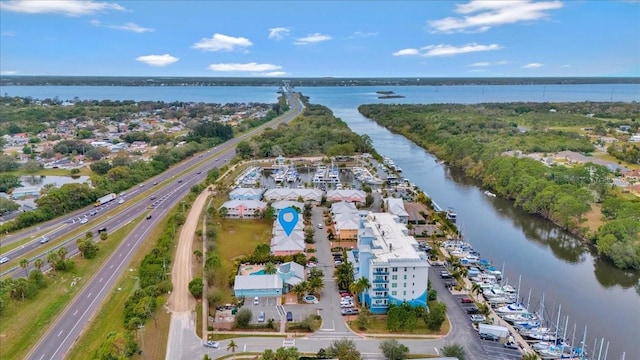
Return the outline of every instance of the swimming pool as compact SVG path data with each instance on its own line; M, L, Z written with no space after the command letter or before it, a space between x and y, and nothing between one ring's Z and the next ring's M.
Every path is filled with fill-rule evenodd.
M250 273L250 275L264 275L266 274L264 269L254 272Z

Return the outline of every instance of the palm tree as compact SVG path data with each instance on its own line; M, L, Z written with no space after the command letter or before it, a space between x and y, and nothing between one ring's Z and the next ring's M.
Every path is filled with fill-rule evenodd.
M27 270L27 268L29 264L29 260L25 258L22 258L19 263L20 267L24 269L25 270L25 274L28 275Z
M482 293L482 288L480 284L478 283L473 283L471 290L472 294L478 294Z
M538 360L539 358L537 354L533 352L528 352L523 355L521 359L524 360Z
M324 282L321 277L312 277L307 280L309 289L309 292L314 293L312 294L318 295L320 291L324 286Z
M265 264L265 266L264 273L269 275L271 274L275 274L277 270L274 263L270 262L269 262Z
M307 281L303 281L293 286L291 290L296 295L298 299L301 299L304 295L308 293L309 289L309 284Z
M61 261L64 261L67 254L68 254L68 250L64 246L60 248L57 253L60 258Z
M56 268L56 264L59 259L59 258L58 254L54 252L50 252L47 256L47 261L49 264L54 273L55 273Z
M228 209L225 207L221 207L218 212L218 215L222 218L226 218L226 217L228 214Z
M227 347L227 351L231 351L233 353L233 357L235 360L235 353L238 346L235 342L234 340L231 340Z
M43 265L43 263L42 259L39 258L35 260L33 266L34 264L34 267L38 270L40 270Z
M362 294L362 300L360 301L360 305L364 307L366 307L365 301L364 298L364 294L371 286L369 279L363 276L355 281L356 282L352 283L349 289L353 294L357 296L357 295Z

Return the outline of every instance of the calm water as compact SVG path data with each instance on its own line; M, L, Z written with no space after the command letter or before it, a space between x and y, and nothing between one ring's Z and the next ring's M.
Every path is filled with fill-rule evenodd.
M593 85L456 86L412 87L333 87L329 88L303 87L295 89L309 96L311 102L328 106L356 132L370 136L377 151L392 158L404 171L404 175L424 190L443 208L454 207L458 213L460 227L467 238L481 254L499 268L505 267L505 274L511 284L517 285L518 277L522 276L521 295L526 299L531 288L531 304L536 308L543 293L549 319L562 303L562 317L569 315L569 339L575 323L577 328L576 337L581 338L585 326L588 326L588 348L592 353L595 340L599 345L602 338L610 342L608 359L618 360L624 350L628 359L640 358L640 343L637 336L640 331L640 276L638 272L623 272L611 266L578 240L546 221L518 210L509 201L484 196L477 183L455 171L439 165L431 155L401 136L395 135L357 113L357 106L366 103L463 103L529 101L537 102L552 101L640 101L640 84ZM1 87L0 93L12 96L30 96L34 98L87 99L190 101L219 103L236 102L276 102L277 88L264 87ZM390 90L407 98L378 100L375 91Z

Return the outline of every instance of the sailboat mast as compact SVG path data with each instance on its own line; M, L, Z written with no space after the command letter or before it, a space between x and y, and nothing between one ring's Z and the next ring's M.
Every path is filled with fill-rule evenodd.
M569 317L568 315L566 318L566 319L563 331L563 342L566 338L566 334L568 325Z

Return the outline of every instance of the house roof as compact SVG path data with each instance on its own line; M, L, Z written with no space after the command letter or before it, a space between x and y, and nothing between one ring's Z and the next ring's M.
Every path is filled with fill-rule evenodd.
M291 285L295 285L304 281L305 277L305 270L303 266L295 262L287 262L280 265L278 269L278 273L285 275L290 274L289 276L285 276L284 280L283 280L285 284Z
M229 195L231 199L232 198L239 196L260 196L262 195L264 191L263 189L249 188L236 188L231 191Z
M284 229L283 228L277 219L276 219L273 226L272 230L272 234L275 235L279 233L284 233ZM293 232L300 231L302 232L304 228L304 219L301 217L299 217L298 220L293 229Z
M408 216L408 214L404 207L403 199L399 198L386 198L385 200L387 204L387 211L393 214L400 216Z
M335 215L345 213L354 213L358 211L356 207L353 203L349 202L336 202L331 205L331 212Z
M268 199L297 199L299 196L306 200L313 200L320 201L323 195L323 191L319 189L299 189L279 188L274 189L269 189L264 193L264 197Z
M336 230L351 230L358 229L360 224L360 218L358 214L343 214L338 217L333 221L335 222L334 226Z
M283 281L278 275L274 274L270 274L268 275L236 275L234 283L234 290L249 290L272 289L281 289L283 285Z
M327 193L327 198L331 199L332 198L356 198L364 200L366 198L366 194L363 190L349 189L342 189L338 190L328 190Z
M224 207L228 209L234 209L240 207L256 209L262 209L266 208L267 204L268 203L257 200L229 200L224 203L220 208Z
M301 210L304 210L304 203L295 201L285 200L278 200L280 201L275 201L271 206L277 211L279 211L285 208L290 207L295 207Z
M300 231L293 231L288 237L284 232L280 232L274 235L271 240L271 252L296 251L304 251L305 247L304 238L304 234Z

